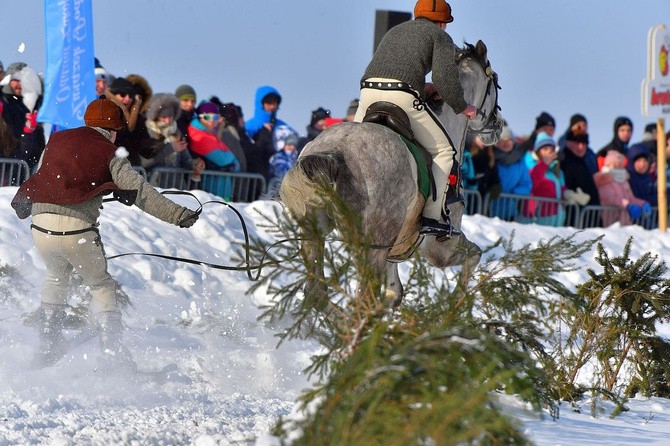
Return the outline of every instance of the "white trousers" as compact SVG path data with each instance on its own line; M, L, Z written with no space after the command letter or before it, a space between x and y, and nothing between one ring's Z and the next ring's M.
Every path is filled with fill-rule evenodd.
M429 197L424 207L423 215L436 220L443 220L443 213L445 197L448 187L448 180L452 168L455 151L441 126L435 120L425 107L418 111L414 106L415 96L407 92L396 90L382 90L370 88L363 88L360 92L360 102L354 121L361 122L368 107L376 101L385 101L393 103L401 107L409 117L414 135L417 140L431 155L433 160L432 171L435 181L437 193L435 202ZM400 82L393 79L371 78L366 81L393 82Z
M89 287L92 298L91 307L92 314L108 311L118 311L116 299L116 283L107 270L107 263L103 245L97 233L93 231L88 231L81 234L71 235L48 235L33 228L32 234L37 249L44 261L46 268L46 275L42 293L42 303L63 305L67 303L69 282L70 276L74 270L81 276L84 284ZM54 231L71 231L91 227L90 223L77 218L53 214L44 213L33 216L33 224L42 228Z

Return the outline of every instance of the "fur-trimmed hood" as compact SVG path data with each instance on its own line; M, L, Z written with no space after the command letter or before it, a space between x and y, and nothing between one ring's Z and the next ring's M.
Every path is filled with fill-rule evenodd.
M142 100L142 103L140 112L144 113L146 110L153 94L153 91L148 81L143 76L136 74L131 74L125 77L129 81L135 86L137 94L139 94Z
M167 93L158 93L153 95L148 104L146 112L147 121L155 121L160 116L171 116L175 122L181 114L180 100L175 95Z

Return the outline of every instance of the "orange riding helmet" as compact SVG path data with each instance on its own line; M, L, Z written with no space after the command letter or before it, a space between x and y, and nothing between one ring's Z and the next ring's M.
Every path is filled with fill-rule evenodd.
M451 11L450 5L444 0L418 0L414 9L414 17L416 18L423 17L435 22L451 23L454 20Z

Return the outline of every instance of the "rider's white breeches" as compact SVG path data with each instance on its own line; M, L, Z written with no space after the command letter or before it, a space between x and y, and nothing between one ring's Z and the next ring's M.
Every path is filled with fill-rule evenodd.
M455 151L441 126L436 121L434 117L423 107L418 111L414 106L415 96L407 92L396 90L381 90L363 87L360 91L360 103L354 121L361 122L368 107L373 103L379 101L387 101L398 105L408 114L415 137L420 144L427 149L433 159L432 171L434 176L437 192L437 200L428 199L424 208L423 215L437 220L442 220L442 213L445 197L448 187L448 179L452 168ZM397 82L397 80L389 79L371 78L366 81Z
M34 229L32 233L36 247L46 265L46 274L42 294L42 302L54 304L66 304L68 299L69 278L74 269L81 277L84 285L89 286L92 299L91 304L91 312L95 314L107 311L118 311L116 299L116 283L107 270L107 263L102 243L98 234L93 231L88 231L81 234L71 235L49 235ZM77 218L54 214L44 213L33 216L33 224L42 228L54 231L72 231L90 227L90 223Z

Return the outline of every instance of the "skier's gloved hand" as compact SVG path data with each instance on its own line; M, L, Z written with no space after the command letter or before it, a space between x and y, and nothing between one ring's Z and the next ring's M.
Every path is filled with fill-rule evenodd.
M651 215L652 209L650 204L648 203L644 203L642 206L642 213L644 216L648 216Z
M197 221L199 217L199 213L195 211L191 210L185 207L177 224L180 228L188 228L192 226Z

